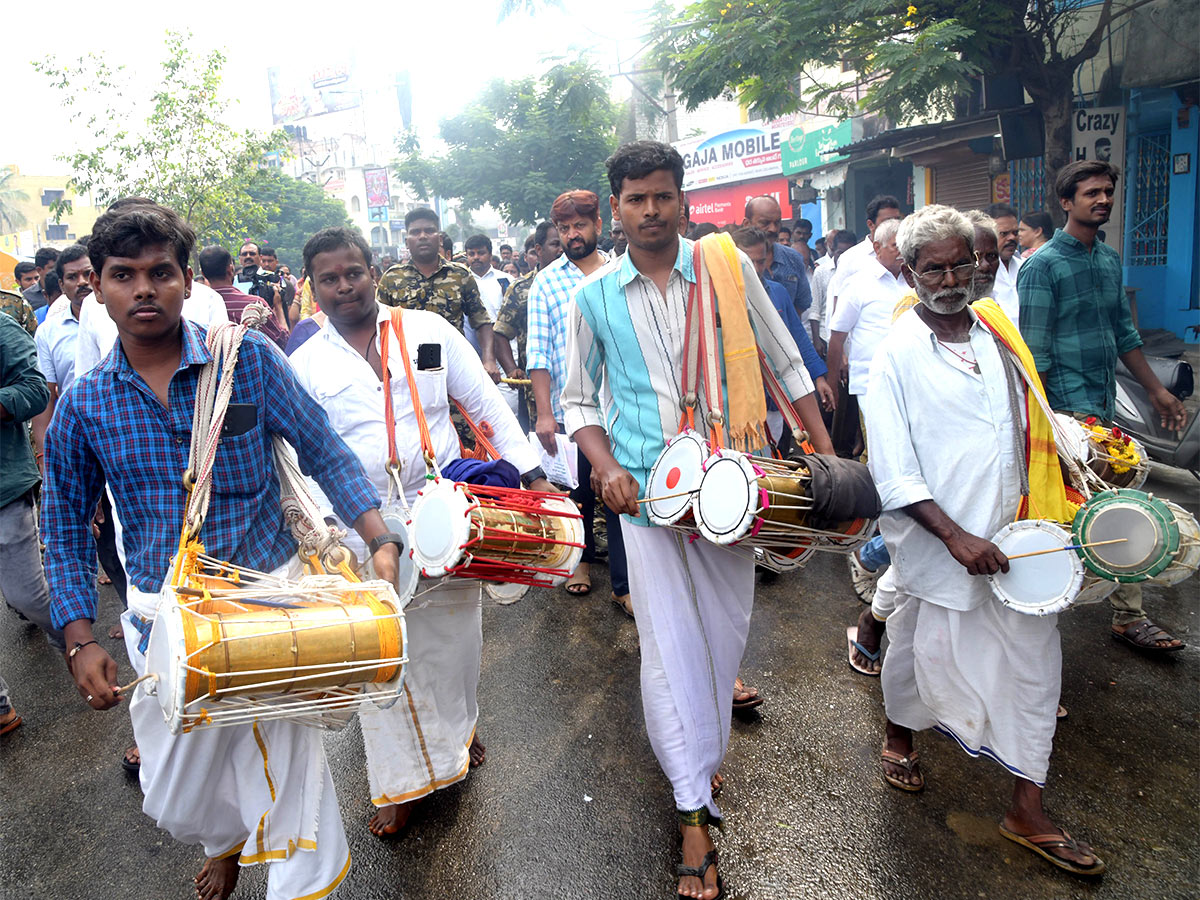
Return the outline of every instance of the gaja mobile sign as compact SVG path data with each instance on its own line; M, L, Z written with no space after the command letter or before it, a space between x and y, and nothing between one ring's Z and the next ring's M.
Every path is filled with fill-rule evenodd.
M683 157L685 169L684 190L698 189L714 185L781 175L781 146L786 134L795 122L795 117L759 123L751 123L726 131L675 142L674 146Z

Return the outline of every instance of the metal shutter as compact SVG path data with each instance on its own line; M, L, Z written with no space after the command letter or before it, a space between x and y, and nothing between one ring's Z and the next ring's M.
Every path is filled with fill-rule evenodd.
M935 203L951 206L963 211L974 209L985 209L991 202L991 182L987 155L973 153L951 163L938 165L934 170Z

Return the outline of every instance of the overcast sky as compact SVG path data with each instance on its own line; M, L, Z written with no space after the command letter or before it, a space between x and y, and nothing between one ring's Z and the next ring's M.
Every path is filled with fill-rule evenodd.
M196 48L221 47L227 54L225 91L240 101L230 107L230 122L240 127L269 128L271 124L266 69L281 63L319 64L354 57L360 70L383 74L409 69L413 84L415 124L423 136L434 136L438 120L455 112L490 78L534 74L544 69L548 55L574 57L587 50L610 72L623 59L625 69L643 44L643 17L652 0L563 0L563 10L551 8L532 17L521 13L497 24L498 0L477 0L328 3L264 4L216 0L203 4L120 4L113 6L70 0L45 7L29 2L6 4L3 91L7 101L6 122L0 133L0 166L16 163L27 174L48 174L66 169L55 157L87 142L65 118L56 93L30 63L49 55L70 63L89 52L103 52L111 65L123 64L146 90L157 76L167 28L191 30ZM619 78L613 84L618 97L629 93Z

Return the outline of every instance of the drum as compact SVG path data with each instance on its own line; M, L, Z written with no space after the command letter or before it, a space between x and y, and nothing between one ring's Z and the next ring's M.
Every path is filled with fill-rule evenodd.
M1078 545L1099 544L1083 547L1077 551L1085 566L1095 574L1120 583L1142 582L1161 573L1170 566L1180 548L1180 527L1172 510L1162 501L1143 492L1127 488L1096 493L1079 511L1072 525L1073 542Z
M484 582L483 587L484 593L493 600L502 605L510 605L521 599L531 589L529 584L501 582Z
M1051 550L1039 555L1010 560L1008 573L1000 572L988 576L993 593L1001 603L1014 611L1029 615L1046 616L1061 612L1072 604L1079 592L1084 580L1084 566L1078 557L1067 549L1071 544L1071 535L1063 528L1047 520L1021 520L1006 525L992 538L992 542L1007 556Z
M1148 580L1152 583L1161 586L1171 586L1179 583L1195 573L1200 567L1200 522L1186 510L1172 501L1162 500L1173 514L1180 533L1179 551L1165 570Z
M693 502L698 529L704 537L717 544L738 544L764 550L764 559L769 567L781 570L799 565L816 550L851 550L867 540L874 520L857 519L825 527L815 520L810 471L801 462L756 457L729 450L719 450L705 461L702 482Z
M1061 413L1056 415L1061 425L1072 437L1066 449L1073 457L1081 461L1106 484L1114 488L1141 489L1149 475L1148 456L1143 445L1133 436L1123 433L1119 428L1104 426L1093 418L1081 422L1073 417Z
M365 698L393 702L401 689L407 661L405 620L399 599L386 581L356 582L335 575L308 576L296 582L233 580L209 576L188 578L188 584L166 592L159 606L147 649L147 672L154 675L154 684L146 690L156 695L171 733L284 717L326 728L341 728Z
M538 586L554 586L564 583L578 565L584 548L583 519L574 503L565 495L464 484L437 478L420 491L412 508L409 533L413 536L412 559L426 577L448 576Z
M647 504L647 515L652 524L693 533L697 531L693 511L693 498L700 485L704 472L704 462L710 454L709 444L698 433L689 429L671 438L650 470L645 494L652 499Z
M421 572L413 560L407 520L396 510L380 511L387 531L399 534L403 539L404 547L400 554L397 583L395 586L402 608L407 607L417 591ZM370 556L363 563L364 571L371 580L376 577Z

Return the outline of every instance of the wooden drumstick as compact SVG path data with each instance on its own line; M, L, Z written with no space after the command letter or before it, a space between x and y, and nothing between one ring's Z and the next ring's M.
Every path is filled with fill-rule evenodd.
M138 684L145 680L158 677L153 673L147 673L126 685L113 688L115 694L121 694L126 693Z
M1117 539L1051 548L1014 555L1006 556L1009 561L1025 558L1043 555L1055 552L1070 550L1076 550L1085 548L1126 542L1128 538Z
M648 497L639 499L636 501L638 505L645 503L653 502L687 496L697 493L697 490L689 490L665 495L661 495L657 497Z
M532 382L531 379L521 379L504 377L500 379L502 383L513 386L531 386Z

